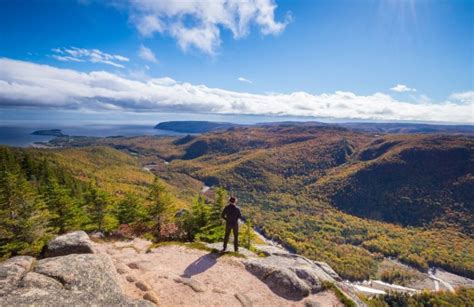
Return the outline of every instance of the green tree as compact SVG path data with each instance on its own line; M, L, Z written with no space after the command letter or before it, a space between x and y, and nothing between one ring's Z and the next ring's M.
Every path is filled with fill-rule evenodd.
M210 211L208 206L206 205L204 196L200 194L195 198L191 207L191 210L186 212L182 219L182 226L187 235L188 240L194 240L197 235L201 235L197 237L200 241L206 236L206 228L209 227L209 215Z
M109 232L116 228L118 224L117 220L115 218L111 213L111 201L106 193L98 189L97 184L93 183L90 187L85 199L86 199L86 205L90 222L86 230L96 230L102 232Z
M207 225L209 221L209 207L206 205L205 201L205 197L201 194L200 193L194 201L192 207L192 214L194 218L194 222L198 230Z
M211 208L210 217L210 224L213 226L219 226L223 224L223 220L221 216L223 210L226 204L228 198L228 194L226 190L224 188L220 187L221 188L216 189L215 195L215 200Z
M43 195L48 209L51 214L50 226L52 227L55 232L64 233L73 230L80 229L81 224L86 221L81 220L84 216L79 204L70 195L70 191L66 188L60 185L55 178L49 178L45 191Z
M245 224L242 230L243 234L242 239L242 246L248 249L250 249L255 238L255 234L253 231L253 227L252 223L250 219L247 219Z
M50 216L43 201L20 172L2 171L0 173L0 254L7 257L19 254L29 254L33 255L39 252L48 238L50 231L47 226Z
M145 214L143 204L141 199L135 194L131 193L127 193L123 199L118 202L115 212L117 218L120 224L130 224L138 221L144 218Z
M164 184L156 177L154 181L150 187L148 200L150 202L147 208L147 220L152 229L153 235L157 241L161 238L161 230L164 223L170 222L171 217L175 210L174 201L172 196Z
M202 241L211 242L215 242L222 241L224 235L225 229L223 224L223 220L221 216L223 210L226 204L228 197L227 191L223 188L217 188L215 194L215 199L210 208L201 203L199 207L204 207L204 210L209 210L209 217L206 223L206 225L199 228L195 228L194 231L197 239Z

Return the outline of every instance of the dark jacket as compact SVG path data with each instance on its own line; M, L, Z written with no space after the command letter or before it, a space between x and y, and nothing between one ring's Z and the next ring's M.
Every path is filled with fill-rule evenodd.
M242 217L240 208L236 206L233 204L229 204L224 208L222 213L221 216L226 220L227 224L231 225L238 223L238 219Z

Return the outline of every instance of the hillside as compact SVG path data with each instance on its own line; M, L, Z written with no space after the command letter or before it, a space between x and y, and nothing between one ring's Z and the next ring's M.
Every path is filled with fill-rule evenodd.
M425 135L384 135L358 132L341 127L281 124L258 127L243 127L200 135L180 137L147 137L104 139L68 139L67 143L57 139L57 143L78 146L99 144L137 153L139 161L171 186L178 184L182 190L193 190L201 182L210 186L223 186L239 198L246 214L266 234L290 248L311 258L326 261L344 278L363 279L378 275L381 256L391 256L426 271L429 266L437 266L472 277L474 273L474 243L472 237L472 174L473 140L467 136Z
M433 225L440 229L456 226L470 236L474 236L474 203L473 199L474 183L474 143L471 138L438 136L387 136L375 140L358 152L350 162L335 169L312 185L315 195L327 195L331 203L343 210L354 215L412 226Z

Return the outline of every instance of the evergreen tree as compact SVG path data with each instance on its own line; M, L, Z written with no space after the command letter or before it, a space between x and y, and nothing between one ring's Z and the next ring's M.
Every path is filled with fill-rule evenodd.
M211 208L210 217L210 224L213 226L219 226L223 224L223 220L221 216L223 210L226 204L228 198L228 194L226 190L225 189L221 187L216 190L215 195L215 200Z
M210 220L210 208L206 205L205 201L205 197L200 193L193 202L191 209L184 217L182 225L186 233L189 240L193 240L196 238L200 240L208 241L209 230L213 227L209 224Z
M149 205L147 209L147 220L152 229L153 234L155 239L159 240L161 236L161 231L163 223L169 222L172 214L175 210L174 205L174 201L172 196L164 184L156 177L154 181L150 187L148 200L150 201Z
M49 219L49 214L43 201L20 172L2 171L0 173L0 255L9 256L20 254L35 254L39 252L47 239L50 230L46 227Z
M138 221L144 218L145 214L143 207L142 200L136 195L132 193L128 193L118 204L115 210L116 216L120 224L130 224Z
M110 214L111 206L109 198L107 194L97 188L97 184L93 183L90 187L88 194L86 196L86 204L90 220L89 230L96 230L101 232L105 231L106 232L113 230L117 226L117 222L115 218Z
M50 226L57 232L62 233L73 230L79 229L83 220L80 219L84 216L82 211L77 202L71 198L69 190L59 184L55 178L50 178L47 183L44 194L44 198L49 211L51 214Z
M253 231L253 227L252 223L250 219L247 219L247 220L243 228L242 245L244 247L248 249L250 249L253 241L255 239L255 235Z
M194 220L195 225L198 230L204 227L208 224L209 220L209 208L206 204L205 201L205 197L201 194L200 193L194 201L192 207L192 213Z

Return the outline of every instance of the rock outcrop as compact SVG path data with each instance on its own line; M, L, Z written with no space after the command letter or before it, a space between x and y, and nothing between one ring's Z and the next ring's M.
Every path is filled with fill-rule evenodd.
M299 300L307 296L311 293L315 293L322 290L321 280L325 280L334 281L317 266L311 261L305 258L295 255L281 253L277 255L271 255L265 258L249 259L244 262L246 269L252 273L268 285L269 288L276 293L288 299Z
M72 254L88 254L94 252L93 248L92 243L88 235L83 231L76 231L63 235L59 236L52 240L47 243L45 254L46 257L54 257L67 255Z
M316 262L299 255L290 253L280 247L267 245L258 245L255 247L268 256L264 258L257 257L249 258L243 261L246 269L261 280L275 293L290 300L300 300L312 294L317 293L323 290L322 282L330 282L336 286L358 306L366 306L352 290L344 286L340 277L326 262Z
M105 306L155 306L151 302L143 300L133 300L124 295L119 284L115 267L108 255L93 254L92 243L85 232L77 232L58 237L48 243L48 255L62 255L55 257L38 260L31 257L24 256L12 258L0 264L0 306L88 306L92 305Z
M31 268L33 263L36 260L32 257L26 256L19 256L11 258L0 264L0 298L10 292L18 286L23 278Z

